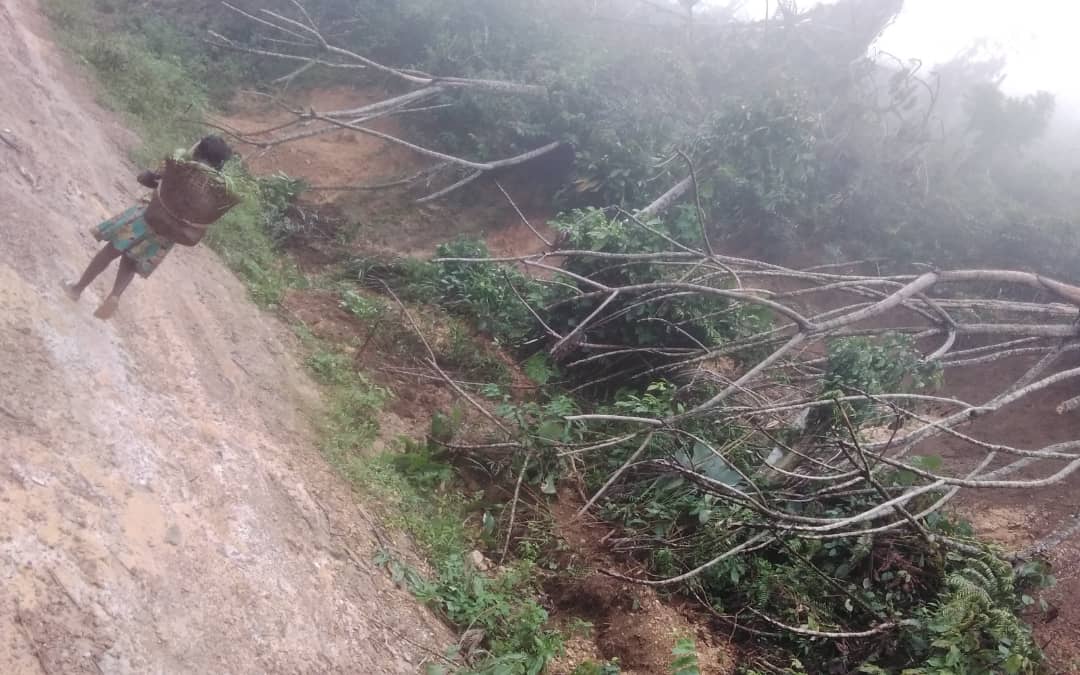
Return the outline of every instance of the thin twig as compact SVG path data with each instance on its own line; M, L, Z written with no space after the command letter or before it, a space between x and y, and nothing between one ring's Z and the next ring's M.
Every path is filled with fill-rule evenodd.
M534 235L550 248L553 244L538 231L528 220L511 197L498 180L494 183L513 208L523 223L532 231Z
M427 350L429 357L427 362L443 380L478 411L504 433L508 437L513 437L512 433L502 422L483 406L476 401L439 367L435 353L423 332L404 304L386 282L380 282L390 296L398 305Z
M686 163L688 167L692 183L697 215L703 241L709 256L715 256L715 252L712 245L707 230L706 215L702 205L699 186L695 167L693 162L687 154L681 150L677 153Z
M586 514L597 501L603 497L613 484L614 485L627 469L634 464L647 448L654 437L655 431L650 431L646 436L638 448L608 479L605 483L578 511L575 517L579 518Z
M513 532L520 491L525 475L533 455L532 450L526 454L516 482L513 494L505 543L501 552L499 563L501 565L505 562L513 537Z
M751 607L745 608L770 624L789 632L806 636L833 639L848 639L872 637L893 630L902 624L895 622L886 622L866 631L835 632L821 631L806 628L790 626L772 618Z

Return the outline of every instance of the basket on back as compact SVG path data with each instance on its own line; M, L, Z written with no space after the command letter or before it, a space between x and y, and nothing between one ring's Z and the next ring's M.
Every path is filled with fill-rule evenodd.
M157 233L167 237L178 231L186 231L190 237L200 238L208 226L219 219L239 202L238 197L230 192L220 174L196 162L183 162L167 159L162 177L145 214L146 224Z

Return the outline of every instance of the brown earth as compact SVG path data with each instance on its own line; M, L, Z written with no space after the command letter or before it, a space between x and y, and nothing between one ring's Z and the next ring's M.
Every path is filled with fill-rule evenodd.
M994 490L961 492L956 509L973 523L980 533L1014 551L1020 550L1070 524L1080 515L1080 475L1074 474L1061 483L1033 490ZM1054 673L1080 673L1080 606L1073 599L1080 591L1080 538L1074 536L1047 553L1058 585L1043 595L1053 608L1048 617L1032 616L1038 642L1044 646ZM1016 447L1035 449L1075 438L1080 427L1080 413L1058 414L1055 409L1061 402L1077 395L1077 384L1072 380L1031 396L1004 413L979 420L964 432ZM1016 381L1033 363L1032 359L1018 358L994 363L993 371L972 367L947 371L945 393L975 403L985 402L995 389ZM1060 465L1047 462L1030 471L1019 471L1012 479L1031 479L1044 477L1060 469ZM943 443L933 450L950 460L963 461L970 451L953 443ZM1061 369L1080 365L1075 358L1065 362Z
M398 189L370 191L320 189L377 185L414 175L428 164L409 150L378 138L345 131L337 131L268 148L248 148L243 152L249 165L258 173L282 172L303 179L315 189L304 193L303 201L314 206L334 205L335 209L348 213L348 219L355 224L354 249L368 254L378 252L430 258L438 245L462 235L484 238L494 256L522 255L544 250L544 245L514 211L492 181L483 179L454 198L418 207L414 200L443 186L439 183L403 191ZM385 97L381 89L338 87L298 91L287 96L289 108L324 111L351 109ZM500 178L504 187L522 210L524 215L549 241L555 237L546 222L553 215L545 195L538 190L528 166ZM248 133L287 123L294 116L261 96L241 96L233 104L229 115L221 120L228 127ZM398 138L409 134L396 119L387 118L374 121L370 127ZM334 251L341 251L340 242L334 241Z
M628 576L637 576L642 572L629 569L609 553L604 542L612 534L609 529L587 518L578 519L575 515L583 502L565 489L548 507L554 524L554 533L564 541L569 552L561 563L577 573L554 578L547 589L556 608L563 613L588 620L593 626L589 636L571 639L568 652L576 660L564 659L555 662L551 669L552 675L568 675L582 659L601 661L617 658L623 673L630 675L644 675L669 672L673 648L678 639L690 638L695 641L701 672L710 675L725 675L734 672L736 664L732 646L708 629L708 622L692 604L661 598L655 589L624 581L603 573L609 570Z
M0 673L412 673L454 640L447 630L370 562L377 548L370 517L317 453L309 420L317 410L318 393L295 360L288 331L250 305L242 286L206 248L177 250L154 277L133 286L113 323L98 322L90 314L111 279L101 279L74 305L60 292L60 280L78 275L96 247L86 229L133 202L134 168L122 159L133 139L96 105L79 78L72 78L32 0L7 0L0 8L0 198L4 236L0 241L0 597Z

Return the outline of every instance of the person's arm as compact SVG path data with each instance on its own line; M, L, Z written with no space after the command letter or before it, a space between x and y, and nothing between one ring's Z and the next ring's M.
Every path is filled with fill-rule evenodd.
M165 162L162 162L160 166L155 170L148 170L144 171L137 176L137 181L142 185L150 189L156 189L163 177L165 169Z

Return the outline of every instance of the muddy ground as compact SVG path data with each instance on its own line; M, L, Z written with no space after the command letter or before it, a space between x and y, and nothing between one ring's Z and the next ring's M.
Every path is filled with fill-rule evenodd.
M318 393L293 357L288 330L250 304L241 285L206 248L177 250L149 281L137 280L115 320L106 324L91 317L112 279L103 277L75 305L60 292L60 280L77 276L96 248L87 228L129 205L136 197L135 168L123 159L135 139L94 102L83 74L70 72L33 0L5 0L0 13L0 347L0 673L413 673L454 639L442 625L370 563L377 546L369 517L318 454L310 420L318 413Z

